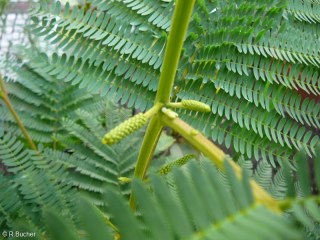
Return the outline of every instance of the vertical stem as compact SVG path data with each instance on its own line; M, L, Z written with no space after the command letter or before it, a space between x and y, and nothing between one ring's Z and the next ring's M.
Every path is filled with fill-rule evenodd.
M152 116L147 128L139 154L137 163L135 169L134 176L139 178L142 179L144 178L151 159L159 138L162 129L162 125L160 121L159 122L159 117L157 113L161 108L163 104L157 103L149 110L149 111L144 114L146 115L150 115Z
M136 177L142 179L144 178L148 167L152 158L155 148L157 144L163 127L160 121L159 120L159 116L155 115L156 116L153 116L148 125L139 154L137 163L135 168L134 175ZM131 193L130 198L130 205L131 209L135 209L135 201L133 196Z
M36 147L28 132L24 126L22 122L14 108L8 96L8 94L3 80L1 76L0 77L0 96L3 100L7 107L10 112L21 130L31 149L36 150L38 149Z
M161 102L166 104L170 99L170 95L179 61L182 48L190 17L191 15L195 0L178 0L174 12L172 24L169 34L169 38L164 57L163 68L160 77L157 95L156 94L155 106ZM139 155L135 171L135 176L140 178L144 177L148 166L159 138L162 127L161 123L157 121L158 115L156 115L150 120Z
M137 164L135 169L134 176L143 179L145 176L150 160L151 159L162 130L162 125L159 120L158 116L154 116L151 120L147 128L147 130L142 144L141 149L144 149L144 151L140 151Z
M183 44L189 22L195 1L196 0L177 0L177 4L174 10L173 19L165 52L163 66L160 76L158 89L155 101L155 105L162 103L168 103L170 99L170 96L173 85L176 72L178 65ZM152 117L146 131L142 145L140 149L139 155L135 171L134 176L143 179L151 160L160 136L161 131L163 126L159 120L158 113ZM130 200L130 205L132 209L135 209L135 202L131 193Z
M170 99L170 96L173 85L176 72L178 65L183 44L192 12L195 0L177 0L177 4L175 8L171 28L169 34L168 42L166 48L164 58L163 66L161 74L159 83L158 90L155 101L157 102L168 103Z

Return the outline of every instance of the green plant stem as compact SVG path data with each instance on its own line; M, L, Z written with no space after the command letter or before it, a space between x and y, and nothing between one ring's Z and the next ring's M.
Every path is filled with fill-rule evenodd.
M160 103L156 103L150 110L146 112L147 117L152 116L147 128L139 154L137 162L134 173L134 176L138 178L142 179L144 178L151 159L158 141L162 128L162 126L159 120L158 113L161 108L163 105Z
M141 149L144 151L140 151L137 163L134 174L134 176L143 179L145 176L150 160L151 159L160 135L162 128L162 126L157 117L153 117L150 122L148 126L147 131L142 144Z
M169 102L171 103L167 103L166 106L166 107L173 108L182 108L182 106L181 102Z
M158 89L155 101L156 102L168 103L170 99L170 96L173 85L176 72L178 65L183 44L192 12L195 0L178 0L174 12L171 28L169 34L168 42L165 50L163 66L161 73L160 78Z
M117 235L120 235L118 228L110 221L109 217L105 215L105 213L100 210L97 206L93 206L95 209L105 221L107 224L108 225L112 228Z
M161 108L162 108L163 104L159 103L155 103L157 104L154 104L154 106L146 112L144 114L148 119L152 117L158 113Z
M159 104L168 103L170 100L170 96L173 85L176 72L178 65L183 44L189 22L195 1L196 0L177 0L177 4L174 10L173 19L165 52L164 59L157 92L155 100L155 105ZM144 178L160 136L163 127L159 119L158 113L151 118L146 131L142 145L140 149L138 160L135 169L134 176L141 179ZM130 205L132 209L135 209L135 203L133 195L131 193L130 200Z
M155 106L162 106L162 104L160 103L169 102L172 87L179 60L182 47L185 36L195 0L178 0L174 12L173 20L165 53L163 67L160 78L157 95L156 94ZM143 179L157 143L162 129L162 125L158 119L158 115L155 115L151 120L148 126L140 151L137 164L135 170L135 177ZM160 108L157 107L158 112Z
M137 163L135 168L134 175L136 177L142 179L144 179L146 172L152 158L155 148L157 144L163 127L159 120L157 115L152 117L149 124L148 125L139 154ZM135 201L133 196L131 193L130 198L130 205L131 209L135 210Z
M204 136L195 129L179 118L177 117L173 119L163 114L161 117L162 122L167 126L168 126L176 131L184 137L193 146L198 150L203 153L210 158L219 169L223 169L224 167L224 160L226 157L226 155L221 149L216 146ZM238 173L239 169L235 172Z
M0 75L0 96L3 100L7 107L10 112L21 130L23 134L31 149L35 150L35 151L37 150L36 146L33 141L29 134L18 115L13 106L8 96L4 81Z
M224 170L224 161L228 161L233 168L238 177L241 178L242 172L241 168L234 162L230 159L228 159L225 153L195 129L186 123L178 117L174 118L169 117L162 113L161 117L161 121L167 126L173 129L182 135L190 144L209 158L219 169ZM265 205L274 210L279 211L279 207L277 202L264 190L254 181L250 180L251 185L253 194L256 201Z

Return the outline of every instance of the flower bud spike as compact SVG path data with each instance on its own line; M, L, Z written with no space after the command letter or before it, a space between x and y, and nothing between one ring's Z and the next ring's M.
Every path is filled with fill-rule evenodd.
M148 118L143 113L139 113L125 121L113 129L104 136L101 143L111 145L117 143L121 140L139 129L147 123Z
M118 179L121 184L131 183L132 182L132 178L124 177L119 177Z
M175 165L176 166L182 166L188 162L190 160L196 157L195 156L194 154L189 154L181 158L166 165L165 165L158 170L158 173L161 175L165 175L169 173Z
M202 112L210 112L211 110L210 106L204 103L194 100L182 100L181 103L182 108L195 111Z

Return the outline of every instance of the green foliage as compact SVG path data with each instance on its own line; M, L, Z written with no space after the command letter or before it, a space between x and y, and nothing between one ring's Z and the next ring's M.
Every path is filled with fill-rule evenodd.
M75 193L73 189L66 171L62 164L49 156L44 157L42 154L42 148L38 153L28 149L14 136L0 132L0 156L1 162L7 171L7 175L1 177L1 186L2 192L0 200L0 229L6 229L16 225L18 221L24 220L35 225L40 229L44 226L41 217L41 208L52 207L63 210L60 213L64 216L72 217L72 201L75 197Z
M35 63L35 59L41 59L45 65L49 65L38 53L38 51L29 49L31 50L25 52L23 59L10 60L7 64L8 66L6 70L10 73L6 79L6 86L10 99L23 123L34 140L48 145L52 144L57 146L57 135L63 132L61 121L64 117L70 117L75 116L75 110L80 108L85 109L94 109L99 99L95 97L83 90L78 89L78 87L61 82L47 74L44 74L38 71ZM15 121L6 107L0 107L0 121L4 129L8 129L17 136L22 135L17 128Z
M236 1L197 1L185 43L185 50L179 64L175 85L175 100L193 99L210 105L212 110L210 114L192 114L184 111L180 111L180 116L197 128L204 129L205 135L229 148L232 144L234 150L249 158L259 160L260 156L274 165L294 156L301 147L305 148L309 156L313 156L315 146L320 139L315 130L320 128L319 115L320 108L313 96L319 95L319 57L317 51L319 31L315 13L319 8L319 4L314 3L302 4L302 1ZM123 104L142 110L149 108L153 101L161 68L166 36L171 24L169 20L174 6L174 1L91 1L91 9L85 11L83 7L70 8L67 4L63 11L60 2L53 2L50 6L42 2L33 12L33 32L63 51L48 56L49 66L39 63L39 68L44 72L63 80L116 100ZM310 38L305 39L305 31L310 31ZM311 97L302 97L300 92L304 92Z
M101 140L105 132L113 128L131 115L131 111L117 108L116 105L108 103L102 103L95 113L84 111L76 111L78 117L71 119L64 119L63 126L67 133L58 137L58 138L71 155L66 153L54 152L48 154L58 154L56 158L61 160L70 168L74 170L71 173L73 185L84 191L93 202L98 205L103 206L102 195L105 188L114 188L121 192L125 195L129 194L128 186L119 184L118 177L132 177L133 172L138 153L141 140L141 130L134 134L129 138L122 141L118 144L111 147L106 145L102 144ZM102 123L107 126L105 128Z
M138 215L133 215L122 197L111 191L106 192L106 200L108 204L108 210L111 214L110 219L115 225L120 234L122 239L211 239L215 238L222 239L263 239L267 238L278 239L299 239L299 233L290 229L292 222L288 221L285 217L270 211L261 205L254 204L246 174L242 181L238 180L229 166L226 176L231 187L231 192L224 188L217 176L218 174L212 164L205 162L202 168L197 164L190 164L188 173L175 169L172 174L173 181L166 180L169 176L164 178L155 175L151 177L151 186L147 187L139 181L134 181L132 185L133 191L136 198ZM80 218L84 221L91 219L98 224L102 222L101 215L95 211L81 211ZM112 239L108 233L109 228L105 223L104 227L93 226L95 235L103 234L106 239ZM58 218L55 222L49 219L56 233L53 239L59 239L59 230L63 220L56 215L53 219ZM89 233L88 239L93 239L92 228ZM89 204L81 201L81 206ZM215 208L218 204L222 208Z
M84 5L64 6L58 1L40 1L31 11L32 24L27 27L36 38L51 47L50 52L33 49L16 51L14 58L6 59L4 78L10 101L39 150L29 150L14 118L10 114L5 101L0 103L0 230L15 229L29 229L37 232L37 237L45 239L281 239L319 239L320 199L319 98L320 94L319 71L320 66L319 45L319 1L285 0L228 1L198 0L193 11L178 67L170 102L153 115L169 112L173 119L180 117L197 129L188 133L193 138L201 133L228 149L236 156L243 170L242 176L227 163L224 174L201 157L198 164L189 159L197 157L195 152L158 168L166 156L170 160L175 156L169 151L181 141L174 133L160 142L156 154L153 174L147 174L148 181L135 180L133 172L144 130L137 130L148 122L144 112L153 106L163 65L164 52L176 0L90 0ZM277 211L256 199L257 191L249 175L276 199ZM118 143L111 146L102 144L103 135L105 143ZM128 196L131 192L132 196L129 209ZM169 107L177 107L177 114ZM129 138L120 140L134 131ZM121 179L131 180L124 184Z
M266 162L262 161L257 163L257 166L253 169L252 164L242 162L241 164L245 169L253 171L250 173L256 181L265 189L272 194L275 198L280 200L282 207L286 210L290 209L288 212L292 214L293 218L306 228L306 236L308 240L310 236L319 237L318 229L319 229L318 223L320 219L320 211L318 205L320 200L319 193L320 180L319 175L320 145L316 149L316 156L314 159L310 159L305 152L300 152L295 156L295 160L292 167L286 164L282 168L274 169Z
M320 153L320 146L317 147L316 158L313 160L308 160L306 153L300 152L296 157L297 168L296 177L298 184L298 188L296 191L297 200L291 200L292 213L294 217L310 230L317 228L317 225L320 220L320 211L317 203L319 202L319 193L318 193L320 185L319 167ZM293 192L292 183L290 185L288 177L288 169L284 169L287 173L285 173L287 179L286 180L288 186L287 195L292 198ZM290 181L295 183L294 179Z
M7 1L5 0L1 0L0 5L0 14L1 16L7 4Z

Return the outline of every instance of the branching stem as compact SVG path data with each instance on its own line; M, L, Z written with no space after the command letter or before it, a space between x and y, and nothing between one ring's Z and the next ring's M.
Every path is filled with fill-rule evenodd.
M211 159L216 166L223 170L224 166L224 161L228 160L238 177L241 178L241 168L235 163L227 158L223 151L221 150L199 132L177 117L177 115L169 109L163 108L162 111L157 107L158 114L153 115L147 128L140 151L137 164L135 170L134 176L141 179L144 178L160 136L161 131L164 125L168 126L178 132L197 149ZM155 101L155 106L163 106L176 108L182 107L181 103L170 103L170 97L174 82L175 76L179 61L182 48L188 25L191 15L195 0L177 0L177 4L174 11L173 19L166 49L157 93ZM279 207L276 201L255 182L252 179L250 182L254 196L256 201L265 205L271 209L279 212ZM130 206L134 211L135 205L134 196L130 195Z
M182 108L182 106L181 102L171 102L165 105L168 107L173 108Z
M154 105L168 103L170 100L170 96L174 81L184 40L195 1L196 0L177 0L173 16L173 19L165 52L159 83L158 89ZM140 151L135 171L134 176L143 179L151 160L160 136L162 128L163 127L159 119L158 113L151 118L151 119L148 125ZM132 195L130 197L130 205L132 209L135 209L135 202Z
M209 158L219 169L224 170L224 161L228 161L231 166L238 177L241 178L242 172L241 168L233 161L227 158L224 152L221 150L204 136L195 129L179 118L170 118L163 113L161 116L161 121L167 126L173 129L183 136L190 144ZM254 196L256 201L265 205L274 210L279 211L278 203L263 189L254 181L252 179L250 182Z

